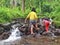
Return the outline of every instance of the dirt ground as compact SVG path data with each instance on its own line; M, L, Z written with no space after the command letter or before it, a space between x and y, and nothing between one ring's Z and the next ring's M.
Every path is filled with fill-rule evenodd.
M60 37L56 37L54 38L52 37L43 36L39 37L38 38L36 37L25 37L20 40L15 41L12 45L60 45Z

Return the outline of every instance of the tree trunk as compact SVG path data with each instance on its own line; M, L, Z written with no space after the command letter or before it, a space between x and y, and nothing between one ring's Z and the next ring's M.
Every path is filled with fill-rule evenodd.
M41 0L41 14L42 12L43 0Z
M22 0L22 11L25 12L25 0Z
M12 7L16 7L17 5L17 1L15 0L11 0L10 3Z

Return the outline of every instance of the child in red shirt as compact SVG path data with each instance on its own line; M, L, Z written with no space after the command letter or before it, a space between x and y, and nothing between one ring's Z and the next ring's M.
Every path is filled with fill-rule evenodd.
M51 22L47 19L43 19L43 21L45 28L46 32L48 32L50 23Z

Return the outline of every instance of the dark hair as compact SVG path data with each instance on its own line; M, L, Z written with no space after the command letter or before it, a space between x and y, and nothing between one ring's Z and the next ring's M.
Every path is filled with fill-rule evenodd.
M44 20L50 21L50 18L47 17L43 19L46 19Z
M33 9L30 11L32 11L36 12L35 8L31 8Z

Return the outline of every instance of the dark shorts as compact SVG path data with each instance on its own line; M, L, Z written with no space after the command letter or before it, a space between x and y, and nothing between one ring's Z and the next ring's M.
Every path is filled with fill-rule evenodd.
M30 25L34 25L38 22L36 20L30 20Z

